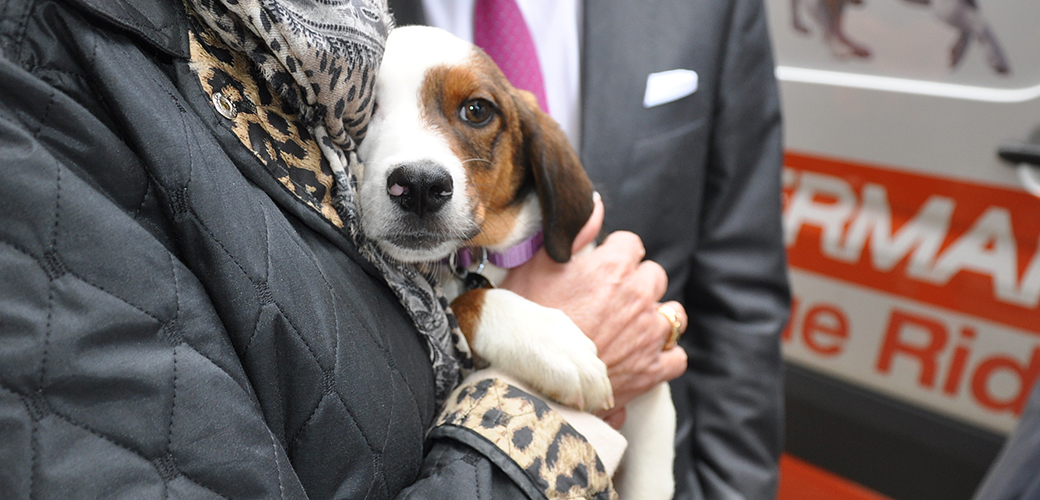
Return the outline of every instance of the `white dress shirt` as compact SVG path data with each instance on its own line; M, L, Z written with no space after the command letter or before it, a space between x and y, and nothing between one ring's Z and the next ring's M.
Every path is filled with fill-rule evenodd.
M580 148L580 127L581 123L580 94L580 49L582 9L582 0L515 0L531 33L542 70L550 115L557 121L575 148ZM473 15L475 0L423 0L427 24L447 30L468 41L473 40Z

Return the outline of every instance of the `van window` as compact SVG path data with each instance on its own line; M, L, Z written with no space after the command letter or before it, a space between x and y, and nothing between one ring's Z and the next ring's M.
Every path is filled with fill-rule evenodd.
M820 80L837 79L833 84L919 93L943 95L981 100L1009 102L1031 100L1040 94L1040 2L1007 0L790 0L769 2L771 26L781 79L817 83L828 83Z

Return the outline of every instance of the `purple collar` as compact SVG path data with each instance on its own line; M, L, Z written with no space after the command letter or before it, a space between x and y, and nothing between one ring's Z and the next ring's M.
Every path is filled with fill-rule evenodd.
M520 266L531 259L543 245L543 233L540 229L532 236L520 243L501 252L488 251L481 249L461 248L457 253L455 261L456 265L464 269L483 259L486 252L486 262L505 269L510 269Z

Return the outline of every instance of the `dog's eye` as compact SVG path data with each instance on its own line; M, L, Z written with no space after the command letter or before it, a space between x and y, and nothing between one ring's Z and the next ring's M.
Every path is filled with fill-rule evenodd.
M488 100L478 98L467 101L461 107L459 113L462 120L473 126L483 126L490 122L495 113L493 106Z

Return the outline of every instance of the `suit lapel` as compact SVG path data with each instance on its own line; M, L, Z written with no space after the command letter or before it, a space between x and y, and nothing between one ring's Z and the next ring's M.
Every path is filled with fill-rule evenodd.
M634 140L638 133L635 122L618 118L639 116L643 81L636 76L644 73L643 66L648 66L647 54L642 54L648 44L637 41L642 34L640 19L643 10L648 9L643 2L591 0L584 2L583 16L584 20L581 59L581 102L582 116L580 157L596 184L616 185L617 179L609 178L620 170L617 165L627 161Z

